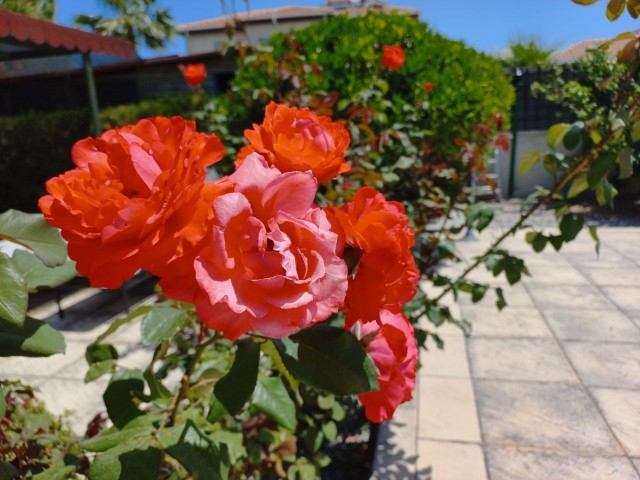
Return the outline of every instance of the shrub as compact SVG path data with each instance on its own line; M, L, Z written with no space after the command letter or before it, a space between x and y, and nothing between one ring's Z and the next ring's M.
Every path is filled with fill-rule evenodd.
M464 200L470 171L484 174L483 158L501 121L496 121L496 115L506 117L513 99L513 90L498 61L430 30L427 25L405 15L370 13L363 17L333 16L289 35L275 34L268 43L247 54L240 50L240 62L232 86L230 124L243 124L246 129L253 122L259 123L266 104L272 100L299 106L308 106L347 125L352 138L348 159L354 168L341 184L325 185L324 192L328 200L349 200L350 191L362 185L371 185L382 190L391 198L404 201L418 227L448 212L453 204ZM384 45L400 45L406 53L406 63L394 72L380 65ZM237 136L243 132L231 130Z
M73 167L70 156L71 148L76 141L91 134L91 122L88 110L80 109L45 113L31 113L13 117L0 117L0 207L0 211L12 208L30 212L37 212L37 199L45 193L44 182L48 179ZM163 115L167 116L180 115L186 118L194 118L196 112L201 106L201 98L189 95L169 96L137 103L106 108L100 112L104 129L131 124L142 118Z

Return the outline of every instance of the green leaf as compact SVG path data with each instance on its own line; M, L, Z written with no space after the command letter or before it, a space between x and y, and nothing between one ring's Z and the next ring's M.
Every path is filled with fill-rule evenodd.
M0 387L0 420L4 418L6 413L6 410L7 406L5 398L6 394L4 390Z
M599 158L593 162L589 171L587 175L587 180L589 188L594 189L598 185L606 178L610 168L613 165L614 161L612 157L607 155Z
M159 435L159 440L166 452L179 462L196 480L227 480L230 462L228 449L226 445L216 443L197 428L193 421L189 420L184 426L174 427L171 432L162 431L163 435ZM179 435L175 436L176 431Z
M288 370L298 379L316 388L340 395L350 395L378 389L375 366L366 353L363 346L352 334L341 328L331 326L324 324L320 324L304 329L288 338L281 339L274 342Z
M332 442L337 436L338 431L336 423L332 421L326 421L322 423L321 428L323 434L325 438L328 442Z
M0 319L3 319L12 324L21 327L24 323L28 306L28 292L26 283L16 265L7 255L0 253Z
M163 453L152 444L152 437L148 437L136 438L120 444L96 457L89 470L89 480L157 480Z
M549 128L546 139L548 146L555 150L562 140L565 134L570 130L572 126L568 124L562 123L553 125Z
M32 477L31 476L32 480L66 480L70 478L77 477L76 475L70 476L76 472L76 465L66 465L63 461L59 461L52 464L51 467Z
M564 242L563 237L560 235L552 235L548 237L549 243L551 243L555 250L558 251L560 250L562 245Z
M106 374L115 372L115 368L118 363L114 360L108 360L99 362L90 365L85 375L84 382L89 383L101 377Z
M97 435L91 438L82 441L79 445L83 450L94 452L103 452L115 447L119 444L147 436L153 431L153 427L150 423L149 425L130 428L119 429L115 427L111 427L101 432Z
M571 151L575 149L578 145L584 131L584 122L577 122L572 125L570 129L563 135L562 140L563 145L567 150Z
M15 210L8 210L0 215L0 239L5 239L24 246L32 250L46 265L51 267L63 264L67 259L67 247L65 242L61 236L59 230L47 224L41 214L29 214Z
M505 301L503 289L499 287L498 286L495 290L497 298L496 305L499 310L501 310L507 306L506 299Z
M239 413L244 405L250 398L256 386L260 354L260 345L253 343L239 343L236 353L234 362L228 373L215 384L214 391L216 397L224 406L229 413L233 415Z
M582 173L575 178L572 183L569 189L568 194L568 198L572 198L578 195L589 188L589 184L587 178L587 173Z
M531 244L533 249L536 253L543 251L546 246L548 239L545 235L541 234L538 234L534 239Z
M579 214L569 213L564 215L559 225L560 230L562 237L565 242L569 242L576 238L576 237L582 228L584 224L584 217Z
M596 198L597 202L601 205L607 205L613 209L614 205L613 203L615 198L618 194L617 190L609 181L605 179L596 189Z
M479 302L485 295L488 289L488 285L477 284L473 284L472 291L472 302L475 303Z
M41 287L47 287L51 288L56 287L65 283L77 276L75 262L67 261L62 265L54 267L49 267L42 262L36 255L26 250L16 249L13 253L12 258L18 270L26 281L27 289L34 290Z
M272 418L278 425L291 431L295 431L297 425L295 404L282 381L280 377L268 377L263 375L259 375L252 401L250 411L253 414L260 412L265 414Z
M116 318L106 331L97 337L93 344L101 342L114 333L121 327L126 324L138 317L148 312L153 307L149 305L144 305L137 308L125 316Z
M504 259L504 265L505 275L509 283L512 285L516 283L521 279L521 275L526 272L526 268L522 259L512 256L506 255Z
M207 415L207 421L211 423L215 423L219 421L227 413L222 403L212 394L210 401L210 406L209 411Z
M117 370L112 377L103 395L103 398L108 415L114 425L118 428L122 428L132 420L145 414L138 409L136 398L143 395L144 387L144 378L143 373L139 370L123 369Z
M161 307L155 306L146 314L142 321L141 329L143 345L148 346L156 345L162 341L170 339L184 326L186 318L186 313L182 310L170 307Z
M0 357L14 356L43 357L65 352L65 341L63 335L43 321L27 317L21 328L0 319Z
M9 463L4 461L0 461L0 480L14 480L17 476L19 472L13 465Z
M612 21L616 20L623 12L626 6L626 0L609 0L606 11L607 18Z
M587 6L595 3L601 0L572 0L574 3Z
M225 430L218 430L208 436L214 442L220 445L224 445L227 447L229 456L230 464L234 464L242 458L246 457L247 453L245 447L243 446L244 440L243 434L239 432L233 432Z
M268 356L271 360L274 368L285 377L290 386L293 391L297 391L299 383L291 374L286 368L278 351L272 341L267 341L262 344L262 350L264 354Z
M622 179L630 178L633 174L632 154L633 150L629 147L625 147L621 149L618 157L619 169L619 178Z
M630 134L632 142L636 143L636 142L640 141L640 120L637 120L633 123Z
M523 175L533 167L543 156L541 153L534 151L529 151L524 154L524 159L518 168L519 175Z
M591 236L595 243L595 249L598 256L599 256L600 248L600 240L598 235L596 226L590 225L589 228L589 232Z
M309 451L313 453L317 452L321 448L324 437L324 435L321 429L316 427L316 428L309 427L304 430L300 436L301 440L303 441L305 446Z
M90 364L99 362L107 360L115 360L119 358L118 352L114 346L110 344L97 344L95 343L90 345L86 348L85 357L86 361Z

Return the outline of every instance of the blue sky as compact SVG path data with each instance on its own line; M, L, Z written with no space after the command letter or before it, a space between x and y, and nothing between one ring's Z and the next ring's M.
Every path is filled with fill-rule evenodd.
M603 0L589 7L578 5L569 0L387 0L388 4L418 8L421 12L420 19L425 21L435 30L451 38L465 41L468 45L491 54L507 47L509 40L519 34L534 35L547 45L568 46L583 39L612 37L621 32L640 28L640 21L631 19L626 12L614 23L606 19L604 10L607 2ZM223 15L221 0L158 0L159 5L170 9L178 24ZM57 0L58 8L56 19L59 24L72 25L72 18L79 13L104 13L99 0ZM251 9L268 8L283 5L297 5L318 6L326 4L324 0L250 0ZM143 58L165 55L186 53L184 42L179 38L167 50L156 52L145 49L138 50ZM235 0L237 11L245 11L245 0ZM232 7L234 0L225 0L227 7Z

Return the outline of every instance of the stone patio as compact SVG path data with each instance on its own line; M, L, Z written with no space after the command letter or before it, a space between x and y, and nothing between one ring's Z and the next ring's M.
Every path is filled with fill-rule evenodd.
M489 281L504 288L508 307L499 313L489 299L475 305L463 298L451 308L474 325L469 338L450 325L440 329L446 348L423 353L418 387L413 402L402 407L394 421L382 427L374 479L483 480L640 479L640 265L640 227L602 227L598 229L602 245L599 259L594 250L594 242L586 231L558 253L548 248L538 255L527 246L522 235L507 241L508 250L524 259L532 275L513 288L482 271L475 274L478 281ZM460 242L460 252L468 262L502 232L494 228L473 239ZM450 266L449 272L459 271L462 266Z

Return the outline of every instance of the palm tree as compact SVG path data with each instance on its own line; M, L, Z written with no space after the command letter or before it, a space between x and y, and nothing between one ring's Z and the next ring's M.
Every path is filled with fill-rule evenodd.
M509 41L509 49L503 59L506 66L511 67L517 67L538 66L547 65L552 62L551 56L558 47L547 45L539 39L534 36L524 36L521 35Z
M0 9L8 10L14 12L37 18L45 19L50 21L54 19L56 7L55 0L0 0Z
M175 25L174 20L168 9L154 8L157 0L100 0L114 14L110 16L98 15L79 15L74 18L74 22L80 26L87 27L95 32L125 39L137 45L142 41L150 48L155 49L161 48L175 35Z

